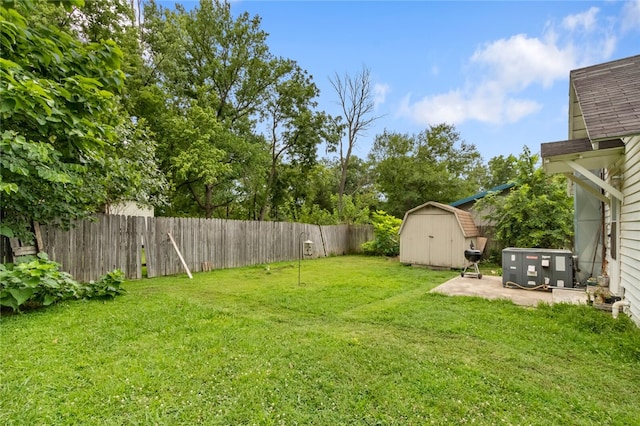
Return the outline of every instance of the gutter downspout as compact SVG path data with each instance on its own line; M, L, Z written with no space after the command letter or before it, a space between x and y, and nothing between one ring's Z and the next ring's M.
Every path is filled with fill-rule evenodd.
M621 301L614 302L612 306L612 316L615 320L618 316L620 307L629 307L631 303L627 300L619 300Z

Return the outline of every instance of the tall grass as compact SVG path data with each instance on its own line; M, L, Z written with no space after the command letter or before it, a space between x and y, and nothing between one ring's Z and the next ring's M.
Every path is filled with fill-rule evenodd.
M67 302L47 309L0 318L0 424L85 424L94 425L151 424L171 425L210 424L319 424L522 424L547 425L636 424L640 416L640 331L627 319L612 320L608 314L583 306L558 305L524 309L509 302L428 293L430 289L452 277L456 273L406 267L385 259L361 257L337 257L303 261L299 286L297 263L291 262L196 274L193 280L180 276L126 282L127 295L105 302Z

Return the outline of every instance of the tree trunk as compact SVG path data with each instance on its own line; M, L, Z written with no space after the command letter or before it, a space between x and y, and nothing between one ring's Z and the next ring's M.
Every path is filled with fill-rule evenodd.
M212 203L212 194L213 190L211 185L205 185L205 217L208 219L212 218L214 207Z

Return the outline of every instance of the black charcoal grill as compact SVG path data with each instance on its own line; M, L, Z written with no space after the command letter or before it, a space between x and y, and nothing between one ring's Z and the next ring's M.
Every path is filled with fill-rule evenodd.
M480 261L482 253L480 250L475 250L473 243L471 243L471 248L464 251L465 259L469 262L468 264L461 273L462 278L466 276L475 277L481 280L482 276L479 270L478 263Z

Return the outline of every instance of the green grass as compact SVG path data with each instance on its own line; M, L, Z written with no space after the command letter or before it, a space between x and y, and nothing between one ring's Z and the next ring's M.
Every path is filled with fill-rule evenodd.
M625 317L614 321L608 314L583 306L558 305L524 309L509 302L432 294L428 291L458 273L408 267L387 259L360 257L336 257L303 261L299 287L297 261L196 274L191 281L185 275L126 282L128 294L111 301L66 302L46 309L0 318L0 424L167 425L217 424L413 425L432 424L519 424L550 425L637 424L640 414L640 331Z

